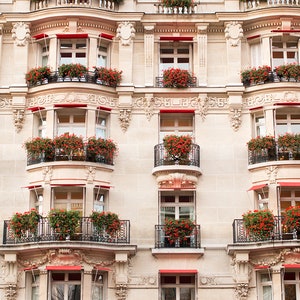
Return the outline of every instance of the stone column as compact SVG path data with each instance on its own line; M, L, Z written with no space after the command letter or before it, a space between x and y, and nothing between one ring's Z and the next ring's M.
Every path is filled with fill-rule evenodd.
M116 268L116 275L115 279L116 289L115 293L118 300L125 300L127 297L128 274L128 257L127 253L117 253L115 254Z
M87 271L85 270L83 274L83 286L82 288L84 292L84 299L92 299L92 284L93 286L92 277L92 273L91 271Z
M243 36L243 32L242 25L235 21L226 23L225 31L226 45L227 59L227 85L234 85L241 84L240 76L241 66L241 39Z
M87 137L91 137L96 135L95 129L96 115L97 111L96 110L88 109L87 112L87 122L88 120L87 127Z
M54 36L49 40L49 49L48 64L51 69L51 71L57 71L58 64L59 64L57 57L57 49L58 47L57 38L58 37Z
M279 267L272 267L272 280L273 298L271 299L276 300L282 300L282 296L283 292L282 290L283 286L281 280L281 268Z
M89 184L86 185L86 193L85 202L86 200L85 207L85 215L88 216L92 213L93 209L94 199L94 185L89 183Z
M235 264L234 263L235 271L235 276L236 286L235 291L237 299L244 300L248 299L249 285L249 268L248 264L249 260L249 252L245 251L246 252L237 252L236 251L234 260Z
M88 70L93 71L93 66L97 66L98 46L98 37L93 37L91 36L89 40L89 55L88 53L89 61L88 59L89 65L87 66L88 68Z
M270 108L265 110L265 118L266 134L269 135L274 136L275 129L274 126L274 109L272 108Z
M53 138L56 134L56 132L53 132L56 130L55 119L55 110L53 109L46 111L46 137Z
M3 29L4 25L2 23L0 26L0 66L2 61L1 59L2 57L2 52L3 38Z
M45 184L44 183L43 198L43 215L46 215L51 209L51 200L52 194L51 196L51 191L50 180L48 183L44 178ZM52 168L46 167L45 166L43 174L51 173L52 173Z
M145 66L145 86L154 86L153 82L154 78L154 30L155 24L146 24L148 25L144 25L144 46Z
M270 66L271 62L270 51L270 38L268 37L262 37L261 52L262 50L262 65L266 65Z
M47 270L41 270L39 274L40 275L39 288L39 299L47 299L48 282L48 278L47 274L48 274Z
M196 41L194 51L194 73L198 80L198 85L201 86L207 86L207 33L208 23L198 23L200 24L196 24L197 32Z
M118 25L117 33L116 37L120 39L119 46L119 69L122 70L122 79L121 86L133 86L133 59L134 55L133 40L135 36L135 31L134 24L128 21L124 21Z

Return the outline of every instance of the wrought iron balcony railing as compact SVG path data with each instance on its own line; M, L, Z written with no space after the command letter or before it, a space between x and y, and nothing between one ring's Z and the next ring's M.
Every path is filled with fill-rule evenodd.
M251 165L259 163L272 161L293 160L300 160L300 152L296 151L288 151L280 148L276 146L275 148L269 149L263 149L251 151L249 149L248 154L248 164Z
M200 248L201 246L200 231L200 225L195 225L195 227L190 235L185 237L183 240L178 240L174 241L170 240L165 231L167 226L163 225L155 225L155 248Z
M38 155L34 155L30 153L27 154L27 165L31 165L40 163L44 162L65 161L84 161L89 162L100 163L109 165L113 165L113 158L106 157L99 155L92 155L85 149L76 153L68 154L68 155L59 149L54 149L53 152L54 154L50 156L46 156L42 153Z
M156 77L156 87L162 88L164 87L163 78L164 77ZM195 87L197 86L196 81L197 83L197 79L196 77L192 77L192 83L187 83L187 86L185 87ZM179 89L181 89L180 87Z
M16 237L11 229L9 225L11 221L7 220L4 221L3 244L10 244L31 243L53 241L71 240L78 241L85 241L109 244L130 244L130 220L120 220L121 224L121 229L114 234L113 236L108 234L104 231L99 233L92 223L90 218L86 217L81 217L79 226L76 229L76 233L72 236L68 236L62 239L62 233L58 233L50 227L49 219L44 217L40 219L36 232L34 233L27 231L23 233L20 237Z
M191 150L189 154L187 159L172 159L168 157L167 152L165 148L163 143L161 143L154 146L154 167L170 165L183 165L200 167L200 146L196 144L192 144L191 146Z
M300 237L296 231L287 233L283 230L282 225L282 217L280 216L275 216L275 224L274 228L269 234L259 235L258 234L254 235L248 232L245 227L244 224L243 219L235 219L232 225L233 227L233 243L242 243L259 242L264 241L287 240L295 240L300 239Z

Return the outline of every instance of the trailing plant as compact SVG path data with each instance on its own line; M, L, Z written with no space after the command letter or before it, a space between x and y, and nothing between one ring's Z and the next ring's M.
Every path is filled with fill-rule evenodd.
M243 214L243 217L244 225L248 234L252 237L259 239L267 239L271 237L273 230L275 226L275 219L273 213L269 210L256 210L252 211L248 211L247 213Z
M108 86L115 87L119 85L121 81L122 77L122 71L117 71L119 70L109 68L101 67L94 67L95 71L95 75L98 80L103 84Z
M278 147L283 151L292 151L298 152L300 149L300 134L288 133L283 134L285 135L279 135L278 138Z
M29 154L34 157L38 157L43 154L44 155L46 159L52 159L54 155L54 144L52 139L46 138L36 137L24 143L24 146L28 154Z
M275 138L272 136L266 136L262 137L258 136L256 138L252 138L247 144L249 152L250 151L252 151L266 149L274 149L276 144L275 142Z
M110 212L99 212L93 211L91 215L90 216L92 223L99 233L103 231L112 236L114 236L121 228L121 223L117 214Z
M190 150L191 152L192 142L192 137L188 135L181 136L173 135L168 135L164 137L163 141L164 147L167 153L167 159L178 160L187 160L189 156Z
M195 78L188 72L190 71L180 69L178 68L170 68L163 71L163 87L172 88L186 88L190 86L195 84L196 82Z
M177 242L180 243L187 240L191 235L196 226L192 220L188 219L181 219L177 220L170 218L166 218L165 221L165 234L167 237L170 244L173 244Z
M117 153L117 147L115 143L110 139L104 139L100 138L90 137L87 142L86 145L86 149L88 158L96 159L96 156L100 156L104 158L107 162L112 162L114 157Z
M259 66L258 68L254 67L249 69L243 70L241 73L241 79L242 83L246 85L249 81L250 79L250 84L266 83L266 82L270 80L271 68L270 66L265 65L263 66Z
M45 66L44 67L40 67L31 69L26 75L25 77L28 84L30 85L34 85L41 81L45 80L43 79L47 79L50 77L51 71L49 67Z
M58 69L59 76L64 77L68 76L69 77L81 77L87 72L87 68L81 64L62 64Z
M300 231L300 206L291 206L287 208L286 208L284 212L282 214L283 219L282 221L282 225L285 232L293 232L294 230L299 231Z
M65 155L70 156L79 153L83 152L84 149L84 145L83 138L75 135L76 134L73 134L65 133L61 135L54 138L53 142L56 149L58 149L60 155Z
M285 78L283 79L290 80L291 77L292 78L298 81L300 76L300 65L295 63L292 63L288 64L282 65L275 67L274 71L280 79Z

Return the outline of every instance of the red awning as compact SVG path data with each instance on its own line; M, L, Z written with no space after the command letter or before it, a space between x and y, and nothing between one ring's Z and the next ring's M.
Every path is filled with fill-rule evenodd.
M161 35L160 40L175 41L193 41L193 37L179 36L162 36Z
M293 187L300 186L300 182L279 182L277 183L281 186L289 186Z
M257 106L259 107L254 107L249 109L250 111L255 110L261 109L264 107L262 106Z
M72 271L76 270L78 271L82 269L82 266L69 266L63 265L60 265L56 266L46 266L46 270L50 270L51 271L55 270L64 271Z
M55 104L54 107L67 108L74 108L87 107L87 104L78 104L72 103L68 103L66 104Z
M42 34L38 34L32 37L33 38L37 40L40 39L49 37L48 36L48 35L44 33L40 33Z
M101 266L94 266L94 270L95 269L98 271L103 271L107 272L112 271L110 268Z
M268 265L257 265L253 267L258 270L261 269L267 269L271 267Z
M248 188L248 191L261 189L267 185L268 184L261 184L260 185L256 185L252 186L249 190Z
M198 271L194 269L190 270L185 270L187 269L182 270L174 269L176 270L164 269L163 270L159 270L159 273L162 274L175 274L173 273L180 274L197 274L198 272Z
M106 189L107 190L111 188L111 186L107 185L95 185L95 188Z
M182 110L178 109L176 110L168 109L164 109L160 110L160 113L194 113L195 111L196 110L186 109L180 109Z
M51 187L55 187L66 186L80 186L84 187L86 185L82 184L51 184Z
M35 269L39 269L38 268L37 266L29 266L31 267L27 267L22 270L25 271L31 271Z
M99 37L106 39L112 40L114 37L115 36L108 34L104 33L100 33L102 34L99 34Z
M261 35L256 35L248 37L247 36L247 40L249 40L261 37Z
M299 106L300 104L299 102L281 102L277 103L274 103L275 107L276 105L287 106Z
M25 186L22 188L35 189L40 188L43 186L41 185L31 185L29 186Z
M105 107L101 106L98 106L97 109L105 111L110 111L113 109Z
M29 110L33 112L40 111L40 110L44 110L45 108L46 107L42 107L36 106L38 107L31 107L26 109Z
M271 30L271 32L275 32L288 33L300 32L300 30L286 30L288 29L284 30L280 29L274 29L276 30Z
M289 269L294 268L299 269L300 268L300 264L283 264L283 267Z
M60 39L79 39L88 38L88 34L86 33L82 33L78 34L56 34L57 38Z

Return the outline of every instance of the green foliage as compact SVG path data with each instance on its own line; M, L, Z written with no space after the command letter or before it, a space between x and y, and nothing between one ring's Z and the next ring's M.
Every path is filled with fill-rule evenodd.
M272 136L267 136L263 137L257 136L259 137L253 138L247 143L248 149L250 151L260 150L265 149L274 149L276 144L275 143L275 138Z
M166 218L165 223L165 234L167 237L170 244L172 244L176 242L182 242L187 240L190 236L195 228L195 226L194 222L189 219L183 219L177 220L170 218Z
M64 77L68 76L71 77L80 77L84 75L87 71L87 68L84 66L80 64L62 64L58 69L59 76Z
M163 87L172 88L186 88L196 83L194 77L187 70L183 70L178 68L170 68L168 69L163 71Z
M119 231L121 227L121 223L117 214L110 212L98 212L94 211L90 216L92 222L99 233L103 231L112 236L113 236Z
M293 230L295 230L300 231L300 206L291 206L286 209L285 210L282 214L283 219L282 224L283 228L285 232L293 232Z
M122 77L122 71L117 71L119 70L109 68L101 67L94 67L95 71L95 75L97 79L101 81L101 83L108 86L115 87L119 85L121 81Z
M164 147L167 153L167 159L178 160L187 160L192 146L192 137L188 135L182 136L172 135L168 135L164 137L163 141Z
M52 140L48 138L45 138L37 137L25 142L24 146L28 154L30 154L35 157L37 157L41 154L43 153L45 154L45 158L49 159L53 158L54 154L54 144Z
M28 84L33 85L37 84L37 82L41 81L44 79L46 79L50 77L51 71L49 67L45 66L44 67L40 67L31 69L26 75L25 77Z

